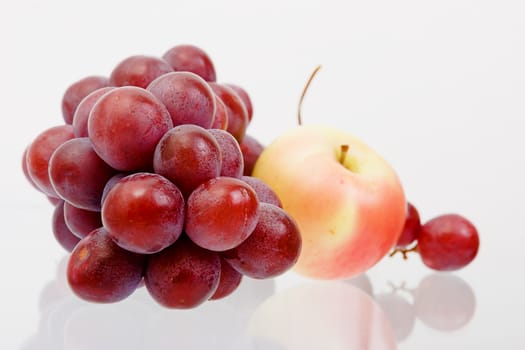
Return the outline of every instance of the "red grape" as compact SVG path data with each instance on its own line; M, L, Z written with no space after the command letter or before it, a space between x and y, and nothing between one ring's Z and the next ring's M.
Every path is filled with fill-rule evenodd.
M198 186L202 183L208 180L216 177L220 175L222 161L220 148L218 143L214 137L205 129L196 125L187 124L177 126L167 132L161 139L156 148L154 155L154 168L155 172L164 176L176 184L186 198Z
M416 208L409 202L407 202L407 209L405 223L401 234L397 242L396 247L403 248L409 245L413 242L418 239L419 232L421 228L420 216Z
M242 176L240 179L250 185L255 191L260 202L269 203L282 208L282 204L276 193L265 183L261 180L257 178L249 176Z
M88 138L75 138L64 143L55 150L49 162L49 177L54 189L59 196L73 205L79 208L94 211L100 211L102 192L107 181L115 174L115 170L108 165L96 154L90 141Z
M246 108L248 115L248 120L251 121L253 116L253 106L250 98L248 93L241 87L235 84L225 84L234 90L236 92L243 102Z
M95 103L106 93L114 89L114 87L105 87L96 90L87 95L78 105L74 114L72 122L73 129L75 137L88 137L88 123L89 115Z
M102 206L104 202L107 195L112 188L116 183L126 176L130 175L131 174L121 173L117 173L112 177L108 180L103 190L101 201Z
M155 253L174 243L179 237L182 232L184 220L184 200L178 188L172 183L160 175L148 173L137 173L125 177L116 183L108 193L102 208L102 221L110 236L118 245L125 249L138 253Z
M220 259L221 265L220 279L218 287L215 292L210 298L210 300L217 300L225 297L229 295L235 291L240 284L242 279L242 275L238 271L231 267L229 263L222 258Z
M154 80L158 77L162 75L173 71L170 65L164 60L153 56L135 55L136 56L131 56L123 60L115 67L110 75L109 80L110 85L115 86L135 86L145 88Z
M201 49L192 45L179 45L172 48L165 53L162 58L170 64L174 71L188 71L197 74L205 80L211 82L216 81L216 74L214 66L209 56Z
M221 151L222 161L220 176L226 176L239 178L243 175L244 165L243 157L238 143L234 137L231 134L224 130L216 129L209 129L208 131L212 134L218 143Z
M35 183L33 179L31 178L27 165L27 154L29 147L30 146L26 147L22 155L22 170L27 180L33 188L34 188L39 191L41 191Z
M182 309L196 307L210 298L214 293L219 285L221 266L219 254L198 247L185 237L181 237L177 242L164 250L149 257L144 280L147 289L153 298L162 305L169 308L178 308Z
M215 251L223 251L237 246L247 239L256 226L259 216L259 203L255 191L246 183L238 179L227 177L217 177L206 182L199 186L188 198L185 231L192 241L204 248Z
M58 197L58 196L50 181L48 169L50 159L55 150L62 144L67 141L74 138L73 129L71 125L63 125L50 128L39 134L29 147L26 155L28 172L31 178L41 191L47 195L53 197Z
M172 122L168 112L161 102L156 99L151 93L143 88L129 86L116 88L102 96L92 109L88 122L88 134L98 155L112 167L120 171L143 170L150 170L152 166L153 153L158 142L165 133L172 128Z
M74 235L71 231L67 226L65 222L64 211L64 201L60 201L55 207L53 214L52 221L52 227L53 233L55 238L62 247L67 251L71 252L80 240L80 238Z
M216 95L215 94L215 99L216 107L213 122L210 128L216 129L227 130L228 122L228 113L226 109L226 106L222 100Z
M476 229L472 223L462 216L455 214L446 214L434 218L425 223L421 228L418 239L418 244L417 249L425 265L435 270L446 271L457 270L467 265L476 257L479 247L479 237Z
M55 206L63 201L62 199L54 197L48 196L47 197L48 201L54 206Z
M127 251L121 248L114 243L102 227L93 231L79 242L71 254L68 264L67 277L69 284L74 293L83 299L89 301L103 303L117 302L126 298L134 292L141 280L145 262L144 256Z
M249 135L245 135L240 145L241 151L243 155L244 161L244 175L251 176L254 167L260 155L263 151L264 147L258 140L253 137Z
M241 273L250 277L260 279L274 277L283 273L292 267L298 259L301 248L301 239L297 225L293 219L281 209L271 204L261 202L259 220L252 234L242 243L238 246L221 254L229 262L231 266Z
M174 126L185 124L193 124L198 125L204 128L210 128L213 122L216 107L215 96L208 83L196 74L189 72L174 72L163 75L155 80L146 88L165 105L171 117Z
M216 83L209 83L215 94L224 102L227 111L228 119L227 131L231 133L240 143L245 135L249 121L248 118L248 114L243 102L234 90L228 86Z
M71 232L75 235L80 238L84 237L91 232L96 229L102 227L101 213L97 211L91 211L83 209L78 208L66 202L64 204L64 211L65 223Z
M104 87L109 86L109 82L106 77L98 76L89 76L74 83L67 88L62 99L62 113L66 124L71 124L73 120L73 117L79 103L91 92Z

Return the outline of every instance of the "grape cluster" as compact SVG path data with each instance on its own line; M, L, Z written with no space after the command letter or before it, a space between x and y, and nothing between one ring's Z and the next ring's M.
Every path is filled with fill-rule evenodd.
M128 57L115 66L109 77L89 76L74 83L65 91L62 101L64 124L49 128L36 137L23 154L22 167L30 183L56 205L52 223L54 235L60 244L71 253L67 271L68 282L75 293L85 300L104 303L121 301L143 283L155 301L169 308L192 308L206 301L225 297L237 288L243 276L260 279L275 277L287 271L299 258L301 240L296 223L282 208L279 198L264 182L249 175L264 146L245 132L254 114L249 94L237 84L217 83L214 65L204 50L191 45L177 45L160 57L139 55Z
M452 213L448 214L444 214L433 218L422 224L419 213L415 206L411 203L407 201L407 207L405 223L403 230L391 255L401 253L406 260L408 252L418 252L425 266L438 271L451 271L460 269L472 262L477 255L479 248L479 236L476 228L468 219L461 215Z

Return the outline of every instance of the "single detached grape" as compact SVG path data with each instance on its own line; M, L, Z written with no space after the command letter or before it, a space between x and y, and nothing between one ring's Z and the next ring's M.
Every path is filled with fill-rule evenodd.
M221 267L220 278L218 287L215 292L210 298L210 300L217 300L225 297L229 295L235 291L240 284L242 279L242 275L238 271L231 267L225 259L221 258Z
M139 55L135 55L122 60L113 70L110 75L109 80L110 85L115 86L135 86L145 88L154 80L161 75L174 71L167 62L160 58L152 56Z
M409 202L407 202L407 210L405 222L402 232L397 242L396 247L398 248L402 248L406 247L418 239L419 232L421 228L420 216L416 208Z
M251 235L242 243L238 246L221 254L229 262L231 266L244 275L254 278L263 279L277 276L283 273L292 267L298 259L301 248L301 239L297 225L293 219L281 209L271 204L261 202L259 220L255 229Z
M282 204L276 193L264 182L258 178L253 177L249 176L242 176L241 179L252 187L256 193L260 202L272 204L278 207L282 208Z
M216 95L215 94L215 99L216 107L213 122L210 128L216 129L227 130L228 122L228 113L226 107L226 106L222 100Z
M99 228L89 234L81 240L71 254L68 264L67 277L69 284L74 293L84 300L102 303L108 303L120 301L132 294L141 281L146 257L125 250L116 245L108 235L104 228Z
M187 207L185 231L192 241L203 248L215 251L222 251L236 247L248 238L253 231L259 218L259 203L255 191L246 183L238 179L227 177L217 177L206 182L199 186L188 198Z
M50 128L39 134L29 147L26 156L27 163L27 168L29 175L38 188L47 195L53 197L58 197L58 196L50 181L48 169L50 159L55 150L66 141L74 138L73 129L71 125L63 125Z
M114 87L103 87L92 92L85 97L78 105L74 114L72 122L73 129L75 137L88 137L88 121L90 113L93 107L98 100L106 93L114 89Z
M242 100L233 89L225 85L216 83L209 83L214 92L225 104L228 116L228 120L227 131L230 133L241 143L246 131L249 122L247 110Z
M221 170L222 158L219 144L213 136L205 129L196 125L187 124L177 126L170 130L162 137L155 150L153 163L155 172L164 176L177 185L186 198L199 185L208 180L219 176Z
M472 223L462 216L455 214L445 214L430 220L424 224L421 228L418 239L418 245L417 249L425 265L435 270L446 271L457 270L467 265L476 257L479 247L479 238L477 230Z
M224 130L216 129L209 129L208 131L214 136L220 147L222 158L222 164L220 176L226 176L239 178L243 175L244 165L243 157L238 142L231 134Z
M92 144L88 138L75 138L64 143L55 150L49 162L49 177L54 189L59 196L76 207L83 209L94 211L100 211L101 207L101 199L104 187L109 179L115 174L115 170L102 160L93 149Z
M175 185L160 175L148 173L137 173L123 178L112 187L104 201L102 209L102 221L111 238L122 248L138 253L155 253L167 247L175 242L182 232L184 220L184 200L181 193Z
M211 82L216 81L216 74L214 66L210 58L204 50L192 45L179 45L172 48L165 53L162 58L171 65L174 71L188 71L197 74L205 80Z
M245 89L238 85L229 83L230 84L225 84L234 90L236 92L243 102L246 108L248 115L248 120L251 121L253 116L253 106L250 98L248 93L247 93Z
M89 76L74 83L67 88L62 99L62 113L66 124L71 124L73 120L73 117L78 105L87 95L96 90L110 85L107 77L97 76Z
M181 237L177 242L164 250L149 257L144 279L147 290L156 301L165 307L185 309L195 307L209 299L215 292L219 284L221 269L220 259L217 253L200 248L185 237Z
M157 97L166 107L171 117L174 126L185 124L193 124L198 125L204 128L210 128L213 122L216 107L214 94L207 82L197 75L190 72L172 72L155 79L146 89Z
M75 235L80 238L84 237L91 232L96 229L102 227L101 213L97 211L91 211L83 209L78 208L72 205L65 201L64 206L64 213L65 223L71 232Z
M241 151L243 155L244 161L244 175L251 176L254 167L260 155L264 151L264 146L258 141L253 137L249 135L245 135L240 145Z
M152 166L153 153L158 142L165 133L172 128L171 118L164 105L147 90L137 87L128 86L116 88L102 96L92 109L88 122L88 133L97 154L107 163L114 168L121 171L144 170L150 170Z
M60 201L55 207L53 214L52 221L52 230L55 238L62 247L67 251L71 252L81 239L73 234L66 224L64 214L64 201Z

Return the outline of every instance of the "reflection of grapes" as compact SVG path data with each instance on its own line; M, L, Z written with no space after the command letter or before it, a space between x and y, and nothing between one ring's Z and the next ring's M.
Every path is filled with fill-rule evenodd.
M371 296L373 296L373 287L371 282L369 278L366 273L364 273L357 276L347 280L345 282L349 283L356 287L360 289L367 294Z
M398 343L407 338L411 333L414 327L415 321L415 311L413 305L407 300L397 293L390 293L386 294L382 294L375 296L375 300L379 303L385 313L391 324Z
M448 274L434 274L424 278L415 292L415 308L417 317L425 324L432 328L443 331L451 331L459 329L466 325L472 318L474 314L476 306L476 301L474 292L467 283L457 276Z
M91 304L79 304L76 310L70 313L67 321L63 327L63 350L111 350L116 348L130 350L135 350L144 349L142 344L144 324L136 320L147 320L150 316L150 309L132 299L128 299L123 302L109 305Z

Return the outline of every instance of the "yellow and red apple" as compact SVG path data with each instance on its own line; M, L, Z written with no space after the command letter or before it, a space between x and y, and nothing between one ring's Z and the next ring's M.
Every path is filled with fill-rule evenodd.
M406 202L404 192L398 176L389 163L375 151L357 138L336 128L316 125L304 125L296 128L278 138L263 151L255 165L253 176L260 178L274 190L281 200L284 208L296 221L300 230L303 242L301 255L294 268L299 274L318 279L341 279L353 277L369 269L385 256L396 243L404 225L406 212Z

